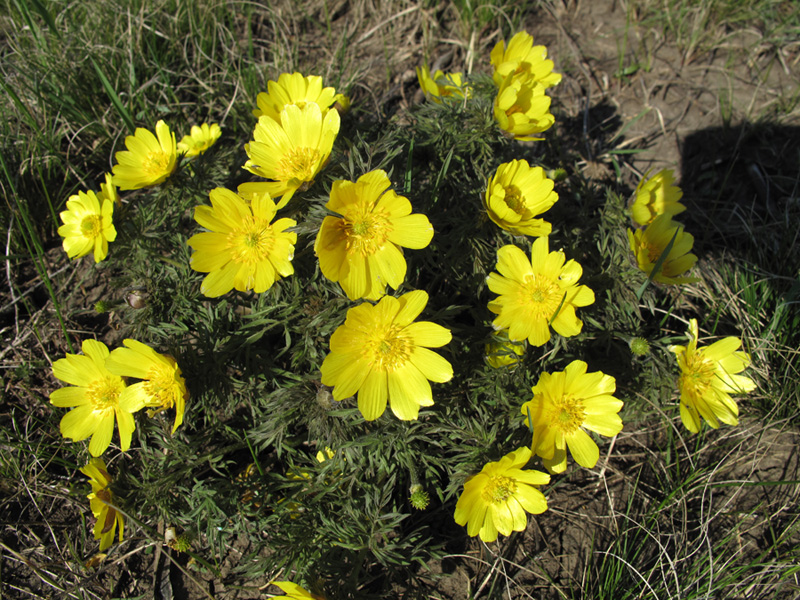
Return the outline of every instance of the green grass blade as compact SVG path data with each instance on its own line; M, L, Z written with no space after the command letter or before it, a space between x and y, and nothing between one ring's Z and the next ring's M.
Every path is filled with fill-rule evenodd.
M122 119L132 134L134 133L136 128L133 118L122 102L118 95L107 78L94 59L90 57L90 60L109 98Z
M657 260L648 278L636 292L637 300L641 300L642 297L645 291L648 286L658 274L661 270L662 266L670 252L673 246L678 234L680 231L680 227L677 227L671 239Z

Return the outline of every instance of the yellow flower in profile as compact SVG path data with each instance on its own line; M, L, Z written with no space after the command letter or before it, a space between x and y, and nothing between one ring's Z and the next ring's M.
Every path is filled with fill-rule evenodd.
M613 396L616 387L614 378L601 372L587 373L587 363L576 359L568 365L564 371L542 374L533 389L533 399L523 404L521 410L525 423L533 429L532 452L543 458L544 465L552 473L562 473L567 467L566 451L567 447L576 462L586 468L594 468L599 458L599 449L585 429L612 438L623 429L623 423L618 414L624 403Z
M112 221L114 202L104 197L101 199L91 190L87 192L80 192L76 195L70 196L66 204L67 210L61 212L60 217L63 223L58 229L59 235L63 237L63 247L70 258L79 258L92 252L96 263L105 259L108 253L108 242L113 242L116 238L116 230Z
M126 387L120 395L120 402L140 408L148 407L150 416L162 410L175 408L176 413L172 432L173 434L183 421L186 401L189 395L181 370L173 357L159 353L141 342L131 339L125 339L123 343L125 347L113 350L106 362L107 370L121 376L144 380Z
M295 105L288 105L280 112L280 123L266 116L260 117L254 131L254 140L244 146L250 159L245 163L244 168L254 174L273 181L245 183L239 186L239 192L245 196L267 192L272 198L283 197L277 204L278 210L286 205L297 190L303 191L309 187L320 170L327 162L340 126L340 115L336 110L329 111L323 116L318 103L308 103L302 109Z
M286 595L284 596L279 596L279 598L286 598L294 600L326 600L323 596L312 594L300 586L296 584L286 581L280 582L274 581L270 583L280 588Z
M534 217L548 210L558 199L558 195L553 190L554 182L547 178L542 167L532 167L524 160L514 160L509 163L503 163L497 169L493 177L489 180L484 199L484 205L491 220L501 228L517 235L544 236L551 234L552 227L549 222Z
M444 358L428 349L443 346L451 340L450 330L431 322L413 322L427 304L428 294L423 291L412 291L397 298L385 296L375 305L364 303L348 310L345 323L334 332L330 341L331 352L324 360L321 368L323 385L333 386L333 398L340 401L358 393L358 407L364 418L371 422L383 414L388 400L393 413L401 420L417 419L420 407L434 405L429 380L441 383L451 380L453 373L452 366Z
M460 72L452 73L445 73L441 70L437 70L432 74L427 66L417 67L416 71L419 83L426 97L437 103L441 103L443 98L463 98L469 95L469 88L465 86Z
M676 356L681 372L679 386L681 394L680 405L681 420L686 428L694 433L699 433L701 426L701 417L713 428L719 428L719 421L731 425L738 425L738 407L730 394L743 394L754 390L756 386L751 378L738 374L750 365L751 359L748 353L739 350L742 341L734 337L726 337L706 347L698 348L698 325L696 320L692 319L689 324L689 344L685 346L674 345L669 348Z
M500 534L507 536L513 531L523 531L527 524L527 513L540 514L547 510L546 498L537 487L549 483L550 475L539 471L522 469L530 461L531 453L530 448L522 447L504 456L500 461L487 463L480 472L467 480L464 485L464 490L457 502L454 516L457 524L467 526L467 533L471 536L478 536L485 542L494 542Z
M338 92L334 98L334 108L342 115L350 111L351 105L351 101L350 97L346 95Z
M112 175L109 173L105 173L104 182L100 184L101 190L97 195L99 201L102 203L104 199L108 200L115 206L121 206L121 199L118 193L116 184L114 183Z
M295 105L301 109L311 102L318 105L324 115L339 98L333 87L323 87L321 76L305 76L296 72L291 74L284 73L279 76L277 81L268 81L268 92L260 92L257 97L258 108L253 111L253 115L258 118L265 115L280 125L281 121L280 113L288 105Z
M636 223L643 226L650 224L655 218L663 214L674 216L683 212L687 208L679 202L683 195L682 191L674 182L674 175L672 170L666 169L657 173L648 179L643 179L636 188L634 200L631 206L631 216Z
M498 252L497 273L491 273L487 279L489 289L500 296L488 305L489 309L499 316L492 322L496 329L508 329L509 340L516 341L526 339L534 346L542 346L551 338L550 326L563 337L570 337L579 334L584 323L576 317L575 308L591 305L595 298L592 290L586 286L577 284L582 272L581 266L574 259L564 263L565 257L562 252L549 252L548 237L540 237L532 244L530 262L523 251L512 245L503 246Z
M554 65L552 60L547 59L547 49L544 45L533 46L533 37L523 30L514 35L506 46L504 41L497 42L491 53L490 59L494 69L493 80L499 88L510 74L537 82L547 88L557 85L562 79L561 74L552 71Z
M383 295L387 284L395 290L404 281L407 267L401 248L421 249L429 244L433 235L432 225L424 214L411 214L412 208L409 201L388 188L391 184L386 173L380 169L361 176L356 183L339 179L333 183L327 208L342 217L326 216L320 228L314 246L323 276L332 281L339 282L350 300L362 298L376 300Z
M124 516L113 506L114 498L110 486L112 480L108 472L105 462L98 458L93 458L87 465L79 470L90 479L92 491L87 497L90 502L90 507L95 518L96 522L93 532L95 539L100 540L100 551L102 552L109 548L113 541L115 530L119 528L118 541L123 541L124 525Z
M521 141L530 141L544 139L533 135L551 128L555 121L554 116L549 112L551 100L545 93L545 87L540 83L533 81L527 81L522 77L511 74L501 83L494 105L494 116L500 127L508 136Z
M60 430L63 436L79 442L91 436L89 451L92 456L100 456L108 447L112 438L115 420L118 424L121 450L128 451L135 423L132 413L138 410L138 405L121 396L126 387L122 378L110 372L105 365L109 351L104 343L93 340L85 340L82 344L83 355L69 354L53 363L53 373L56 378L73 386L60 388L50 393L50 401L54 406L73 409L64 416L60 423Z
M183 137L181 141L177 144L177 150L185 154L186 157L191 158L202 154L215 144L217 140L221 137L221 128L216 124L203 123L201 126L193 125L190 134Z
M526 347L525 342L513 342L508 339L508 333L505 329L495 333L491 342L485 344L485 357L488 364L492 367L496 369L513 366L517 364L525 352Z
M673 285L696 282L699 278L682 276L696 264L698 258L693 254L689 253L692 248L694 239L691 234L685 233L683 225L673 221L669 214L664 214L659 216L644 229L639 229L634 232L629 229L628 234L629 243L637 262L639 269L650 276L656 264L674 236L673 244L666 258L662 263L657 274L652 279L659 283Z
M171 132L169 126L162 120L158 120L155 129L156 135L144 128L137 128L134 135L130 135L125 138L126 151L117 152L115 156L118 164L114 165L112 170L115 182L121 190L133 190L156 185L166 180L174 171L177 165L177 147L175 134Z
M194 220L211 231L194 234L187 242L194 250L190 264L194 270L208 274L201 284L201 292L208 297L217 297L236 289L243 292L253 290L257 293L263 293L279 279L293 274L292 258L297 237L296 233L285 230L296 225L296 221L286 218L272 222L278 209L268 194L255 194L249 204L241 196L224 188L216 188L209 193L212 206L199 206L195 208Z

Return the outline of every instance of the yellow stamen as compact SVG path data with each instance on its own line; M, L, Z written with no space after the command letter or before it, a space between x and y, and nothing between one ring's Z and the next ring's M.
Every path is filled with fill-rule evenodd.
M481 493L482 499L488 503L499 504L504 502L516 493L517 489L517 481L508 477L498 475L494 475L490 477L488 484L483 489Z
M157 177L167 172L169 168L170 156L164 152L149 152L142 163L142 171L152 177Z
M118 400L122 387L120 379L107 376L92 382L88 387L86 395L89 399L94 411L102 412L103 411L111 410L118 405Z
M558 284L554 281L537 274L533 274L528 276L523 284L519 289L519 304L527 308L530 312L532 318L550 319L561 304L564 293Z
M555 400L549 416L549 421L565 435L570 435L579 429L582 425L586 416L584 405L582 399L573 397L569 394Z
M84 236L91 239L98 237L102 231L102 221L100 215L92 214L84 217L81 223L81 231Z
M385 372L391 372L403 366L408 362L413 345L411 341L402 332L403 328L399 326L390 326L382 331L376 332L365 344L362 355L370 363L372 367Z
M242 263L250 265L259 263L267 258L272 250L275 242L275 234L268 221L260 218L248 216L242 219L242 227L234 230L227 236L227 247L230 251L232 260L237 263Z
M321 156L319 150L312 148L301 147L292 149L281 158L278 164L277 171L278 175L277 179L281 181L288 181L294 179L303 182L308 181L312 181Z

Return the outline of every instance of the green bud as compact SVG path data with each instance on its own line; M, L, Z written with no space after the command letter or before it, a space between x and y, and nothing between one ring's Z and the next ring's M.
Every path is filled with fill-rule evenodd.
M94 307L95 311L99 314L108 313L112 308L112 304L104 300L100 300L95 303Z
M650 350L648 341L645 339L640 337L636 337L631 339L630 344L630 348L632 353L637 356L643 357L648 355Z
M423 490L421 485L415 484L410 487L410 501L413 507L419 510L423 510L427 508L430 502L429 494Z

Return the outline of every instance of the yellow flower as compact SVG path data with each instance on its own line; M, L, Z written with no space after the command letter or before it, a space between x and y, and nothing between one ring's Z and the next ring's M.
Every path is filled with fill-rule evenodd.
M513 531L523 531L527 524L527 513L540 514L547 510L547 502L542 492L535 487L549 483L551 476L539 471L522 469L531 458L530 448L522 447L504 456L500 461L487 463L480 472L466 481L464 485L464 490L457 503L454 516L457 524L467 526L467 533L471 536L479 535L484 542L494 542L499 534L507 536Z
M395 290L404 280L407 266L400 247L420 249L429 245L433 235L433 227L424 214L411 214L412 208L408 200L389 189L390 182L385 171L377 170L361 176L356 183L339 179L333 183L327 208L342 217L329 216L324 219L317 236L314 247L323 275L330 280L339 282L350 300L361 298L376 300L383 295L387 284Z
M113 180L111 173L105 173L105 182L100 184L101 190L99 194L97 194L98 200L102 203L104 199L110 200L114 206L121 206L121 200L117 190L117 187Z
M744 370L751 362L749 354L738 350L742 342L736 337L726 337L706 347L697 349L698 333L697 321L693 318L689 324L689 344L685 346L674 345L669 348L676 356L681 372L679 386L681 394L680 413L684 426L693 433L698 433L701 426L701 417L713 428L719 428L719 421L731 425L738 425L738 406L730 395L747 393L755 389L755 383L750 378L737 374Z
M173 434L183 421L186 400L189 396L181 371L174 358L158 353L150 347L133 339L126 339L122 342L126 348L116 348L110 355L106 362L107 369L120 376L131 377L143 380L127 387L120 395L120 401L138 408L146 407L153 410L149 411L150 417L157 412L175 407L176 413L172 432Z
M495 174L489 181L484 198L484 205L491 220L503 229L517 235L543 236L550 234L552 228L549 222L534 217L548 210L558 200L558 196L553 190L554 182L547 178L542 167L532 167L524 160L514 160L509 163L504 163L499 166Z
M320 596L310 593L299 585L287 581L281 582L274 582L276 581L270 583L280 588L286 595L278 598L286 598L294 600L325 600L323 596Z
M485 345L486 360L489 365L494 368L499 368L516 365L524 354L526 347L524 342L513 342L508 339L508 333L505 329L495 333L492 341Z
M211 231L195 234L187 242L195 251L191 258L191 267L196 271L208 273L201 285L201 292L208 297L217 297L235 289L244 292L252 289L257 293L262 293L271 287L276 280L293 274L292 258L297 237L296 233L285 230L296 225L296 221L286 218L280 219L271 224L278 208L268 194L255 194L249 204L239 195L224 188L216 188L209 193L212 206L199 206L195 208L195 221Z
M653 280L660 283L674 285L699 281L698 278L681 276L694 266L697 261L697 256L689 253L692 248L694 239L691 234L685 233L682 225L672 220L670 214L664 214L659 216L644 229L639 229L634 232L629 229L628 234L629 244L635 256L639 269L650 276L658 260L675 235L674 243Z
M444 346L452 339L449 330L431 322L413 322L427 304L428 296L424 291L412 291L397 298L384 296L377 305L364 303L348 310L345 323L336 330L330 340L331 353L324 359L321 369L323 385L333 386L333 398L340 401L358 393L358 408L367 421L375 420L384 413L388 399L392 412L401 420L417 419L420 406L433 406L433 400L429 380L442 383L451 380L453 373L452 367L448 361L427 348Z
M340 119L338 111L329 111L323 116L320 107L315 103L308 103L302 109L294 105L288 105L280 112L280 123L266 116L260 117L254 131L254 140L244 146L250 159L245 163L244 168L254 174L274 181L245 183L238 187L243 196L266 192L273 198L282 197L277 206L278 210L286 205L297 190L305 191L310 185L317 174L327 162L340 126Z
M552 61L547 59L547 48L541 45L533 47L533 37L524 30L514 35L509 42L507 48L504 41L498 42L492 50L490 57L494 69L493 80L499 88L510 74L537 82L548 88L558 84L562 78L561 74L551 72L554 65Z
M93 493L87 495L93 515L97 519L93 532L95 539L100 539L100 552L105 551L112 543L115 531L118 526L119 530L118 538L121 543L123 539L124 527L124 517L113 505L114 498L109 486L112 481L104 461L98 458L94 458L85 466L79 470L89 478Z
M594 292L585 285L576 285L582 273L582 267L573 259L564 264L565 258L563 252L549 252L548 237L540 237L532 245L530 262L521 249L511 245L503 246L498 252L497 273L491 273L487 279L489 289L500 296L488 305L489 309L499 316L492 322L496 329L509 329L509 339L513 341L527 339L533 346L542 346L551 338L549 326L564 337L576 336L581 331L583 323L575 314L575 308L589 305L594 302Z
M569 364L563 372L543 373L533 389L533 399L523 404L521 410L525 423L533 428L532 451L544 459L544 465L552 473L562 473L566 468L566 447L579 465L588 468L594 467L599 457L599 450L596 444L584 429L609 437L615 436L622 430L623 424L618 414L624 403L612 395L616 388L614 378L601 372L586 373L587 364L579 359Z
M100 200L93 191L79 193L70 197L67 201L66 206L67 210L60 213L60 217L63 223L58 229L59 235L63 237L63 247L70 258L76 258L84 256L93 251L94 259L96 263L105 259L108 253L108 242L116 240L116 230L112 221L114 202L104 197Z
M549 129L554 123L554 116L549 112L551 100L545 93L545 86L532 80L526 81L523 77L509 74L499 87L499 91L494 103L494 115L501 129L507 132L508 136L521 141L530 141L544 139L533 135Z
M100 456L111 442L116 418L118 424L121 451L128 450L135 424L132 414L139 408L121 395L126 387L122 378L108 371L105 365L110 350L103 343L93 340L85 340L82 344L83 355L67 354L65 358L57 360L53 365L54 377L75 387L63 387L50 393L50 401L55 407L74 408L63 417L60 423L60 429L63 436L78 442L92 436L88 450L92 456Z
M202 154L215 144L221 135L221 128L216 124L210 124L204 123L200 126L192 126L190 135L185 135L177 145L177 150L184 153L186 157L190 158Z
M440 70L435 71L432 76L427 66L417 67L416 71L419 83L426 97L437 103L441 103L442 98L462 98L469 95L469 88L465 86L462 80L462 73L445 73Z
M350 111L351 105L351 99L346 94L338 93L334 98L334 108L342 115Z
M133 190L156 185L166 180L173 172L177 165L177 147L175 134L170 132L169 126L162 120L158 120L155 129L156 135L143 128L137 128L133 136L129 135L125 138L126 151L117 152L115 156L118 164L114 165L112 170L115 182L121 190Z
M649 224L657 217L663 214L674 216L683 212L687 208L679 202L683 195L682 190L674 184L674 175L672 170L664 169L648 179L643 179L636 188L634 201L631 206L631 214L634 221L640 225L645 226Z
M258 94L257 99L258 108L253 111L253 115L258 118L265 115L280 125L281 121L280 113L288 105L295 105L301 109L309 103L316 103L321 110L323 116L338 99L334 88L328 87L323 88L322 78L318 76L304 76L296 71L292 74L284 73L280 75L277 82L273 81L268 82L268 92L262 92Z

